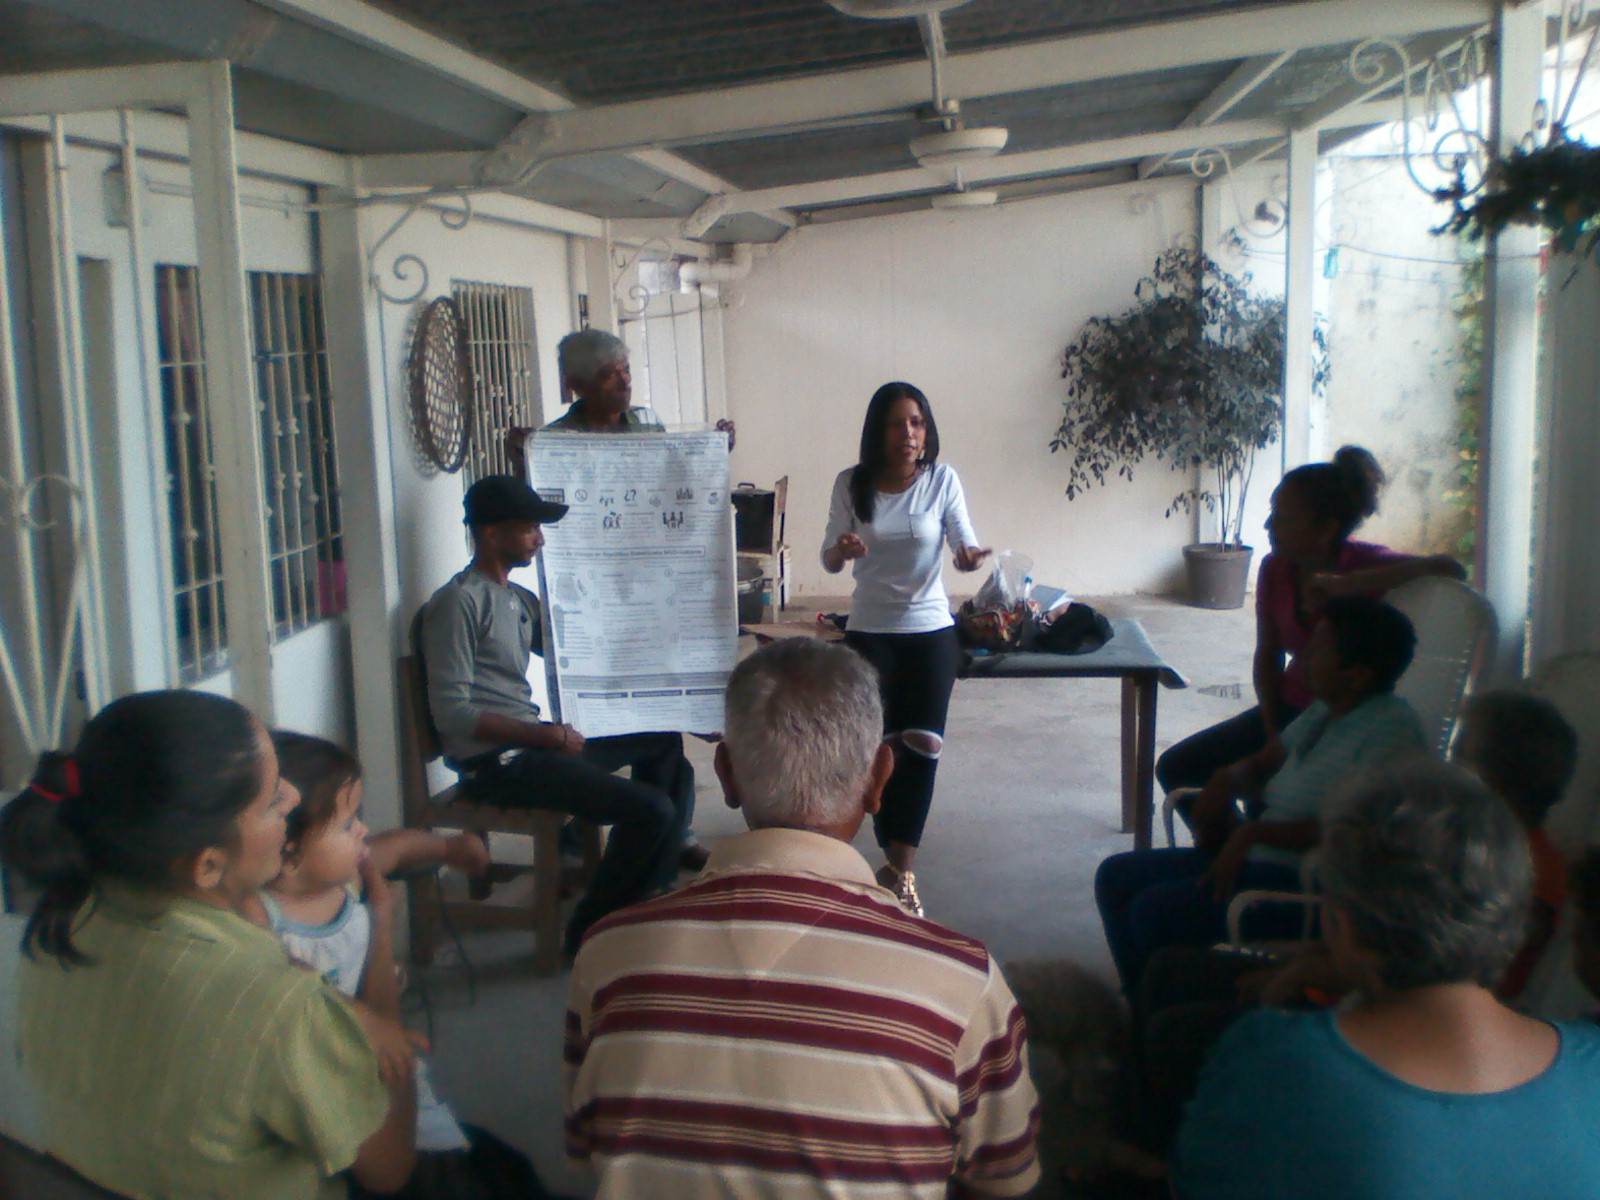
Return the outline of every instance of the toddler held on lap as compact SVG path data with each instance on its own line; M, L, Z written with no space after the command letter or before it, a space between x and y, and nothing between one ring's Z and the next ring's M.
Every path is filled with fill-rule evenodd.
M433 1092L424 1063L414 1058L424 1039L401 1025L400 992L393 950L393 903L387 877L410 866L443 863L476 876L488 868L488 853L481 838L466 833L448 837L427 830L395 829L371 836L361 818L362 781L359 762L337 744L301 733L277 732L273 736L283 778L300 790L302 801L288 819L282 871L262 891L252 914L276 933L293 959L319 973L341 992L355 999L387 1079L414 1071L417 1096L417 1168L402 1195L409 1200L478 1200L504 1196L516 1200L542 1200L545 1194L525 1157L484 1130L463 1127ZM486 1159L501 1173L509 1164L513 1177L483 1178ZM367 1194L357 1185L351 1194L358 1198Z

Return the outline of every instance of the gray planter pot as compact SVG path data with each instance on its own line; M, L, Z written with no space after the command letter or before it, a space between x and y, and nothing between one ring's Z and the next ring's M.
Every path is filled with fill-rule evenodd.
M1253 552L1250 546L1237 547L1214 543L1189 544L1183 549L1187 570L1189 589L1189 603L1193 606L1211 609L1236 609L1243 605Z

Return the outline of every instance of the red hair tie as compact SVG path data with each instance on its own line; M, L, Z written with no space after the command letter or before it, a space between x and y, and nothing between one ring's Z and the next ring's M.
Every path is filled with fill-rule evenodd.
M63 790L59 792L45 786L36 780L30 783L30 789L47 800L58 803L78 796L80 791L80 779L79 768L75 758L68 756L63 756L60 762L64 784Z

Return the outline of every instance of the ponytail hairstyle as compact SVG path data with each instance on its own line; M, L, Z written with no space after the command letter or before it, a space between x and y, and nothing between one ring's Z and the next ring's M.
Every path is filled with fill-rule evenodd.
M1377 511L1379 495L1387 479L1373 455L1364 448L1347 444L1336 452L1331 462L1308 464L1293 469L1283 477L1283 483L1294 483L1314 519L1318 523L1332 522L1336 530L1335 547L1341 546L1363 521Z
M938 432L929 402L921 390L907 382L889 382L878 388L869 402L861 435L858 464L852 471L849 482L851 505L857 519L863 524L873 520L875 482L886 463L886 432L890 411L895 403L904 398L911 398L918 404L925 426L921 461L930 467L937 459L939 452Z
M331 821L336 814L338 796L345 787L361 779L361 767L355 756L331 741L299 732L275 731L271 736L278 756L280 776L299 791L302 800L287 817L285 855L292 856L302 849L306 839Z
M89 961L73 946L73 928L101 882L114 882L161 891L172 888L174 865L210 847L236 844L238 816L261 791L265 766L257 739L259 726L248 710L231 699L198 691L154 691L127 696L108 705L86 724L74 754L46 753L29 785L0 812L0 861L40 894L23 936L23 951L31 958L41 951L69 967Z

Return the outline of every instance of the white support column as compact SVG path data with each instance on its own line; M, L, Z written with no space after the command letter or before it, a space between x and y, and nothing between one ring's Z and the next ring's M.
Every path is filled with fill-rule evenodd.
M612 286L611 262L612 244L608 226L599 236L585 239L583 246L589 326L615 334L618 330L615 299Z
M1314 239L1317 133L1315 129L1293 130L1289 136L1289 190L1286 232L1286 321L1285 342L1283 459L1285 471L1310 460L1312 451L1312 402L1315 256Z
M1512 226L1488 241L1486 252L1484 353L1483 376L1487 385L1480 435L1480 475L1477 580L1495 607L1499 626L1499 643L1492 667L1495 677L1511 680L1522 673L1529 605L1537 388L1537 319L1540 233L1522 226ZM1542 1L1514 6L1502 0L1496 17L1494 79L1491 103L1492 140L1499 154L1511 149L1531 128L1539 92L1545 16Z
M381 303L368 288L366 252L361 235L359 209L339 206L355 197L344 189L321 189L317 200L330 205L319 218L319 252L327 317L328 357L339 465L343 543L347 572L357 746L367 784L368 821L378 830L403 825L396 657L411 616L401 606L388 415L382 403L384 354L374 306Z
M63 414L65 464L68 475L82 492L80 561L73 569L81 574L77 633L82 653L84 703L91 714L111 699L109 663L104 642L106 631L97 488L92 465L89 402L83 358L84 350L79 265L71 226L66 140L60 119L52 119L51 162L54 178L50 187L52 242L57 255L54 295L57 305L54 324ZM62 655L70 661L72 650L70 642L62 647Z
M729 416L726 386L725 363L725 345L722 301L715 287L697 289L695 298L700 307L702 358L707 420L712 422Z
M230 68L226 61L205 64L202 83L189 98L191 164L193 173L203 351L206 364L206 397L211 417L221 549L226 583L227 640L234 696L270 727L275 714L271 662L271 585L265 524L260 414L255 392L250 318L243 261Z

